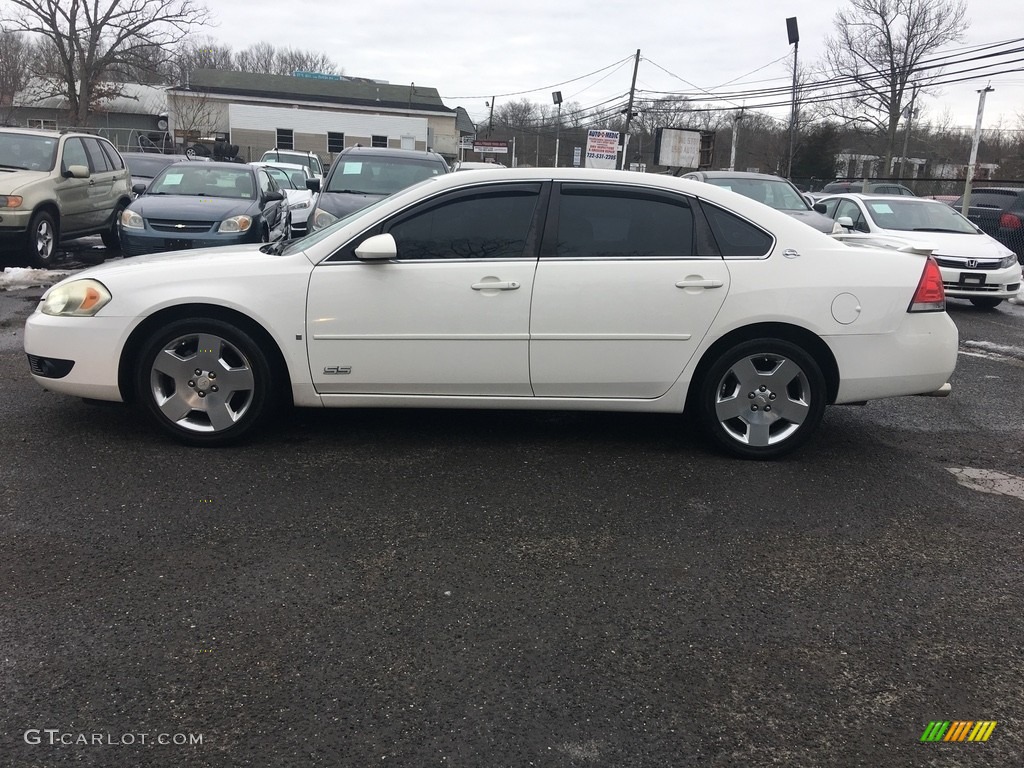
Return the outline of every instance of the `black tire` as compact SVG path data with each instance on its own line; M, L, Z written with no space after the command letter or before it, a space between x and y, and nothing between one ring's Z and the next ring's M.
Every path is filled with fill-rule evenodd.
M216 446L234 443L246 436L267 418L275 402L276 387L272 365L258 344L248 332L230 323L210 318L189 318L176 321L157 330L144 344L135 376L136 399L146 416L161 430L187 444L197 446Z
M122 213L127 207L127 203L121 202L115 210L111 225L108 229L101 234L101 238L104 245L107 249L114 251L120 251L120 236L119 223Z
M983 309L993 309L1002 303L1003 299L981 297L976 298L970 298L969 301L976 307Z
M800 347L788 341L768 338L743 342L729 349L716 359L696 386L694 406L697 422L717 445L735 456L752 459L774 459L797 449L814 433L823 418L827 395L825 379L816 361Z
M26 244L28 265L36 268L51 268L56 260L59 241L59 225L54 215L45 210L40 210L32 217L27 235L27 240Z

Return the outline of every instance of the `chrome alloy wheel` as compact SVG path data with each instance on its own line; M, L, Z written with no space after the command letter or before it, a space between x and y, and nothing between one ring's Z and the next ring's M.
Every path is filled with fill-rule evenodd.
M252 365L239 348L224 338L212 333L194 333L176 337L157 352L150 368L150 389L154 404L168 421L187 431L197 433L212 433L224 431L242 419L253 404L256 384Z
M766 447L781 443L794 434L808 418L812 404L811 387L806 372L791 359L779 354L754 354L737 359L724 373L718 383L714 405L715 415L724 433L739 443L755 447Z

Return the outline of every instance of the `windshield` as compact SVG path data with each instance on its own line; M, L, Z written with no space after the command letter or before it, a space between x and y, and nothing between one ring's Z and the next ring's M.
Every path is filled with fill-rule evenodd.
M889 200L869 201L865 204L869 215L878 227L888 230L949 232L969 234L978 234L979 230L952 207L940 202L915 199Z
M782 211L808 211L809 207L805 200L789 182L779 179L709 178L706 182L716 186L727 189Z
M249 167L239 165L239 169L218 167L210 168L205 164L178 163L168 167L155 179L146 191L145 195L177 195L247 199L256 199L254 175Z
M297 153L279 150L271 150L264 153L261 162L281 162L285 163L305 166L309 169L312 175L322 175L322 168L318 158L314 155L302 153Z
M58 140L54 138L30 134L12 133L0 133L0 167L11 169L48 171L53 169L55 165Z
M332 170L326 192L389 195L421 181L444 173L445 169L438 163L428 159L385 157L365 157L358 159L350 159L340 160Z

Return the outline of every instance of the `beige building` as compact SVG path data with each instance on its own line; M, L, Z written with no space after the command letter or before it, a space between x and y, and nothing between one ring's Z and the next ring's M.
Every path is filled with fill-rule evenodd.
M197 70L191 74L187 83L167 90L168 127L177 142L187 145L225 141L239 146L238 156L245 161L258 159L268 148L310 150L328 161L344 148L357 145L432 150L454 160L459 149L455 110L444 106L436 89L412 85L394 85L370 80L302 73L291 76L265 75L222 70Z

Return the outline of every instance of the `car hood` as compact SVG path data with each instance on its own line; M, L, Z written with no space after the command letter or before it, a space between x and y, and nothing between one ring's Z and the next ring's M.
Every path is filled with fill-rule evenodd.
M338 218L344 217L388 196L383 194L353 193L327 192L321 192L316 206Z
M0 194L10 194L15 193L20 189L28 184L47 178L51 173L47 171L15 170L0 168Z
M794 210L796 211L784 210L782 212L796 219L805 223L819 231L828 234L832 234L835 223L834 220L824 215L812 210L804 211Z
M905 239L917 243L925 243L931 245L935 256L941 256L980 259L990 259L1003 258L1013 253L1008 248L989 236L984 234L900 231L892 230L884 230L879 233Z
M148 195L144 194L131 203L130 209L147 218L171 218L183 221L204 221L219 220L243 214L253 216L259 213L258 201L227 198L174 195Z

